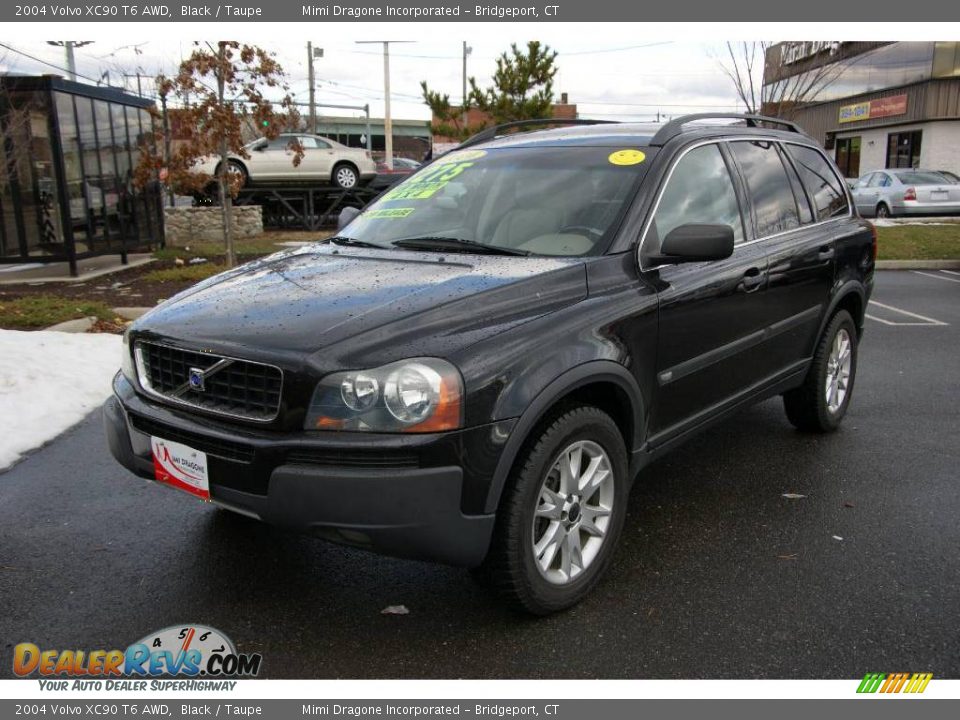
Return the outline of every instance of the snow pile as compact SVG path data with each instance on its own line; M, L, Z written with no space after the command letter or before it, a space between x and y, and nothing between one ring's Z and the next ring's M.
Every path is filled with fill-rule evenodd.
M46 443L82 419L90 412L101 405L111 392L111 380L119 368L121 357L121 339L118 335L100 334L79 334L43 331L33 332L0 330L0 470L9 467L25 453ZM90 450L106 452L105 447Z

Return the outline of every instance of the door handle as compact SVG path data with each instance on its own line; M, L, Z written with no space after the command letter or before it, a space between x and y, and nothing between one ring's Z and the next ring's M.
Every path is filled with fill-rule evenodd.
M763 282L764 276L760 269L757 267L751 267L745 272L741 281L740 287L743 291L748 293L757 290Z
M835 252L833 246L821 246L818 252L818 259L822 261L831 260L834 256Z

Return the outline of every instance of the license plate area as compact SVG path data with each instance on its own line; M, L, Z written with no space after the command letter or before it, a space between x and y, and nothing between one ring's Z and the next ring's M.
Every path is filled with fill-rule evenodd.
M191 494L206 501L210 500L208 465L206 453L194 449L186 445L163 439L155 436L151 436L151 448L156 480Z

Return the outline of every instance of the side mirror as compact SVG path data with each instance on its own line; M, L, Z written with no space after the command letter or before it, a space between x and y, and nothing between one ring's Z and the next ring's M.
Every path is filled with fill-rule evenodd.
M347 206L342 209L338 217L337 230L339 231L346 227L351 221L361 214L361 212L357 207Z
M691 223L679 226L668 233L661 246L660 254L649 259L656 264L676 264L688 262L699 262L721 260L732 255L734 247L734 229L728 225Z

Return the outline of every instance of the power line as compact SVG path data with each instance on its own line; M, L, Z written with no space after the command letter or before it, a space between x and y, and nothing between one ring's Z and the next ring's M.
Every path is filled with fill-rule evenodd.
M673 41L663 41L659 42L613 48L567 52L557 52L561 56L585 55L618 52L652 47L673 44Z
M23 56L34 61L69 74L72 72L68 69L47 61L43 60L23 51L1 42L0 41L0 46L6 49ZM78 77L81 77L93 83L99 83L100 81L77 72L73 73Z

